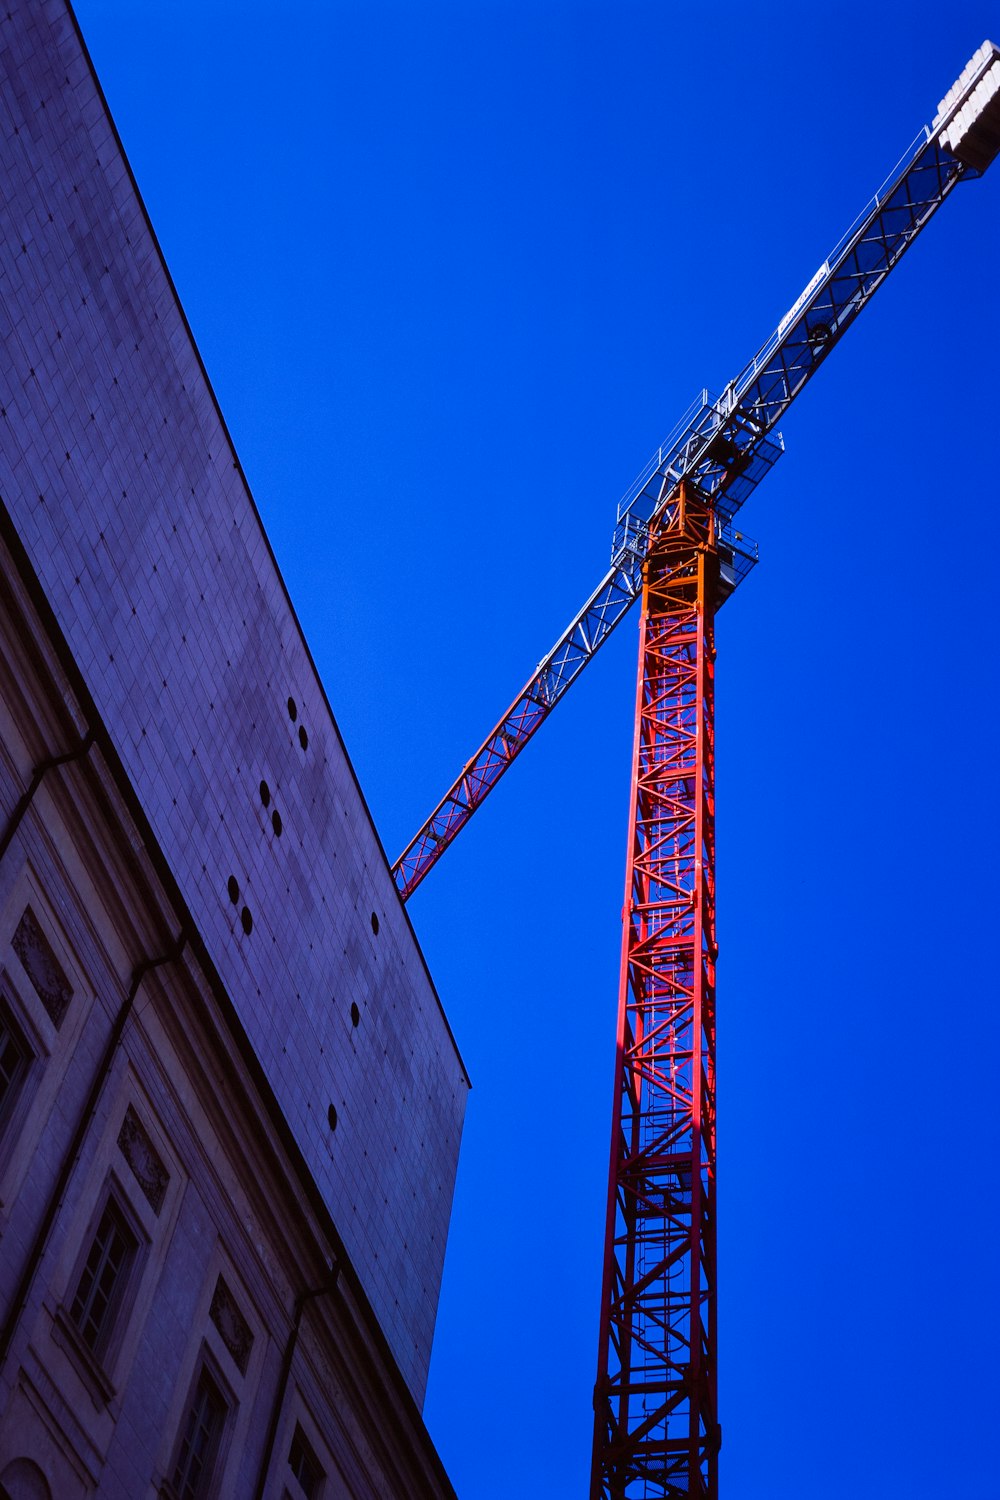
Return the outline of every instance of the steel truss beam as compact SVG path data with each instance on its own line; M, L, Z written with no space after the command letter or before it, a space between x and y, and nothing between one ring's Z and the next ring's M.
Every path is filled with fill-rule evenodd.
M591 1490L592 1500L620 1500L640 1496L714 1500L717 1495L715 1204L715 871L714 616L720 593L720 561L713 501L684 484L653 533L645 562L626 892Z

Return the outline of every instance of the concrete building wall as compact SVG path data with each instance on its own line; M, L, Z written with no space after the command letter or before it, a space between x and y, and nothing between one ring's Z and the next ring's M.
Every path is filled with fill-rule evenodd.
M295 1140L323 1196L414 1396L423 1398L468 1082L394 883L73 22L62 0L11 0L0 16L0 493L120 761Z

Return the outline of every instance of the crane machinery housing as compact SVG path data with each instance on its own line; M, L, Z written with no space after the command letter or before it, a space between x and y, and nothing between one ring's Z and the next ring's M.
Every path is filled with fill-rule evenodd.
M715 1498L718 1492L716 1212L715 1077L716 1017L714 615L757 562L757 546L734 526L738 511L784 451L776 424L954 187L983 173L1000 150L1000 50L988 41L980 47L878 192L827 257L765 343L718 397L703 390L618 505L610 568L393 867L399 894L406 901L630 608L641 598L632 780L592 1462L591 1500L646 1496Z

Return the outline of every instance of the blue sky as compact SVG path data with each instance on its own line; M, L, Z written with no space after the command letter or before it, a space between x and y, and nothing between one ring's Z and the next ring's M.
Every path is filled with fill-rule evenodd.
M701 385L721 388L767 335L915 134L999 16L992 5L599 4L517 0L289 4L77 0L80 22L388 854L397 854L606 569L617 498ZM998 1185L996 618L997 383L1000 168L956 192L782 424L788 452L741 517L761 546L761 566L720 615L718 687L720 1386L723 1494L729 1500L968 1499L1000 1495L995 1451ZM473 1078L425 1419L463 1500L586 1493L610 1109L636 644L635 621L626 622L417 895L410 912Z

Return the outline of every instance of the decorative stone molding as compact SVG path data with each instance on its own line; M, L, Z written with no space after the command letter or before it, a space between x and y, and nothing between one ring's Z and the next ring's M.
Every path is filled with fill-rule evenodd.
M214 1292L210 1309L210 1317L241 1373L245 1375L253 1342L253 1335L221 1274Z
M53 1024L58 1028L61 1024L73 993L73 989L50 946L30 906L25 909L12 939L12 946Z
M169 1175L133 1108L129 1105L118 1136L118 1144L143 1193L156 1215L160 1213L169 1181Z

